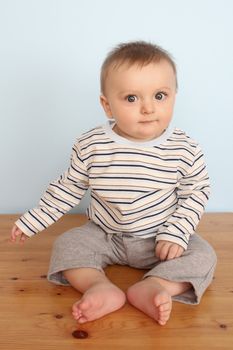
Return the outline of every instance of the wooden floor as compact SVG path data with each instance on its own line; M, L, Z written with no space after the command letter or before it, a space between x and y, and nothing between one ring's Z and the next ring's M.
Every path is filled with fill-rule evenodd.
M17 216L13 215L0 215L0 274L1 278L0 289L0 350L47 350L54 349L58 350L89 349L109 350L116 349L145 349L162 350L171 349L187 350L233 349L233 213L204 214L197 231L212 244L218 254L218 265L214 281L204 296L199 306L190 306L174 302L172 316L167 325L162 327L145 315L127 304L120 310L95 321L86 324L78 328L88 332L89 337L85 339L76 339L72 337L72 332L78 327L71 315L71 305L81 295L69 287L58 286L48 283L46 276L52 243L57 236L69 228L80 225L86 221L85 215L67 215L49 229L26 242L23 246L13 244L9 242L9 236L12 225ZM143 271L122 267L113 266L106 269L106 273L118 286L124 290L142 276Z

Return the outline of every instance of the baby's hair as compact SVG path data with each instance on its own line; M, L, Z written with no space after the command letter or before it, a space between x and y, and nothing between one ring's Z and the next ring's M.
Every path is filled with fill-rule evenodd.
M121 43L111 50L102 64L100 82L101 80L101 91L104 95L105 89L105 83L108 73L110 69L118 69L121 65L126 63L130 66L134 64L137 64L142 67L147 65L151 63L157 63L162 60L166 60L169 64L170 63L174 71L176 79L176 89L177 87L177 72L175 63L171 55L165 50L159 46L154 44L143 41L133 41L135 42Z

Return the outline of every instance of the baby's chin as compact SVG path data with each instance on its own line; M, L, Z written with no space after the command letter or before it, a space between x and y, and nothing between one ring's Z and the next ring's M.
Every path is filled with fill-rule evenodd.
M158 138L164 133L165 129L161 130L157 130L153 132L144 132L139 135L138 136L136 140L136 141L141 142L139 141L144 142L151 141Z
M162 129L156 128L153 130L151 130L154 125L151 125L157 123L156 121L152 122L148 122L139 123L140 129L134 133L135 132L128 132L121 130L116 124L113 129L115 133L124 138L134 142L147 142L155 139L161 136L165 130L166 129Z

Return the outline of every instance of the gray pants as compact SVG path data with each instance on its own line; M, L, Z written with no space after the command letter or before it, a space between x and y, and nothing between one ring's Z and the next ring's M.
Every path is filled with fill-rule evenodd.
M177 296L172 299L185 303L192 304L198 304L204 292L212 281L217 259L213 248L203 239L199 235L195 234L190 238L188 248L181 257L166 261L159 261L155 255L155 237L144 239L123 234L107 234L99 227L90 221L83 226L75 228L59 236L55 241L52 253L48 275L48 280L57 284L66 285L70 285L63 275L63 271L75 268L94 268L102 271L106 267L113 264L126 265L136 268L150 270L142 277L155 276L171 281L182 282L189 282L193 287L189 291Z

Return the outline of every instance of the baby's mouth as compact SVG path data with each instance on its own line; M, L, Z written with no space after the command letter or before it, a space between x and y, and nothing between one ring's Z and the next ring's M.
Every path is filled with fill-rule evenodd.
M139 123L146 124L156 122L159 120L155 119L153 120L144 120L139 122Z

